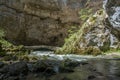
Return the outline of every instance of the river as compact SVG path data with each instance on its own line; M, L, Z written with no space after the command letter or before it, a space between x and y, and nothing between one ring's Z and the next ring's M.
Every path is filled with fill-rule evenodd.
M32 53L31 56L38 56L43 59L47 59L49 64L49 60L51 62L50 65L52 62L52 67L54 72L46 71L45 74L40 74L42 73L35 74L31 73L27 76L27 80L120 80L120 58L116 58L105 56L90 56L74 55L75 54L67 55L57 55L55 54L51 51L36 51ZM64 68L62 70L61 68L61 64L63 64L62 62L64 62Z

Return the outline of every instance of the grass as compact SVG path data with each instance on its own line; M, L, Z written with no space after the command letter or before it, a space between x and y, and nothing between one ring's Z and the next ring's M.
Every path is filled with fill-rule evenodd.
M120 49L111 49L105 52L102 53L104 54L108 54L115 53L119 53L120 55Z

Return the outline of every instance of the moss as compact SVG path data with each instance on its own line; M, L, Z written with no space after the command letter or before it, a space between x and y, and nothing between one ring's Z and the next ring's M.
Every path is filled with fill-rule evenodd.
M1 60L6 61L11 61L9 60L15 61L20 60L29 61L29 57L27 56L29 52L28 50L24 49L22 45L17 45L19 46L14 45L6 40L4 38L5 33L3 29L0 28L0 54Z
M104 43L104 46L100 47L99 47L101 51L105 52L110 50L110 43Z
M90 16L92 15L93 10L89 8L84 8L79 11L80 18L82 23L86 21L89 17Z
M115 53L120 53L120 48L114 49L115 48L110 48L110 49L102 53L104 54Z
M17 60L24 61L36 61L40 59L36 56L23 55L21 56L17 56L20 58Z
M104 11L100 10L96 13L100 13L96 15L98 16L93 16L95 15L89 17L89 19L84 23L79 31L73 34L67 39L66 40L66 41L62 48L58 50L56 50L56 53L63 54L72 54L70 53L74 54L72 53L77 54L75 53L80 54L93 54L94 55L101 54L101 51L100 50L90 46L86 47L82 47L78 46L80 45L80 42L81 44L83 40L84 42L84 35L86 35L89 31L90 33L91 28L92 30L94 26L99 25L97 23L100 21L96 20L100 17L97 17L103 14L101 13Z
M11 56L3 56L5 57L1 60L5 61L9 61L13 59L12 58Z
M31 61L37 61L38 59L39 58L35 56L31 56L33 57L30 57Z
M102 54L102 53L99 49L92 46L85 48L79 48L75 50L76 55L77 54L88 55L96 55L94 56Z
M24 56L18 56L21 58L18 60L23 61L29 61L30 60L28 56L26 55L22 55Z

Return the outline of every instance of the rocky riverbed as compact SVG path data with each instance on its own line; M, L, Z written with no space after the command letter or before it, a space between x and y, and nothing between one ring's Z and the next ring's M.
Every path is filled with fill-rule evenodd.
M104 56L89 56L71 55L56 55L51 52L51 53L48 51L44 52L43 50L41 54L40 51L36 51L38 52L34 52L30 55L28 56L35 56L35 55L39 57L39 59L35 61L1 61L0 64L0 80L120 80L120 58L115 58L113 57L117 56L119 55L112 54Z

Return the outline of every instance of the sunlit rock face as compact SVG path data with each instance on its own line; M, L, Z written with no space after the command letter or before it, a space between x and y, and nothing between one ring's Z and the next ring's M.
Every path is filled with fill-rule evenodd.
M114 28L120 28L120 7L112 7L112 8L115 12L112 16L111 15L109 19L111 23Z
M104 3L104 7L108 15L108 19L111 25L111 30L113 34L117 37L118 37L119 41L120 39L120 0L105 0ZM109 28L110 28L110 27L109 26Z
M99 14L100 13L99 11L89 19L88 19L86 23L87 25L85 25L82 27L86 27L88 25L88 28L89 26L92 28L89 29L89 27L88 30L89 31L85 32L86 30L84 28L84 33L85 31L84 35L82 36L82 40L80 41L80 45L81 49L83 47L87 47L91 46L95 48L97 48L102 51L106 51L112 48L112 49L116 49L120 47L120 43L118 39L111 31L112 30L106 27L106 24L103 23L103 21L106 20L104 19L108 17L105 11L103 9L103 13ZM83 44L85 45L81 45L81 43Z
M104 20L108 18L108 16L104 10L100 10L98 11L92 16L83 24L81 29L70 37L63 47L63 48L60 49L60 54L63 50L63 53L73 53L84 54L88 54L97 55L103 53L101 52L107 51L111 49L116 50L114 49L119 49L120 47L120 40L119 42L118 37L115 36L113 32L115 31L111 29L111 26L107 25L110 23L105 21L107 20Z
M64 40L67 36L68 35L68 31L71 27L72 26L76 26L80 25L80 21L78 13L80 10L80 9L85 7L88 0L0 0L0 27L4 28L6 33L6 39L15 44L32 45L47 45L56 46L60 46L64 44ZM97 1L95 0L90 0L90 1L87 5L95 10L99 9L102 5L102 0Z
M77 46L82 49L84 46L87 50L86 46L87 47L89 48L91 46L100 50L101 51L105 51L111 49L111 48L114 49L120 48L120 0L104 0L103 3L103 7L104 9L102 14L100 15L99 16L99 12L94 15L93 16L94 21L92 22L94 22L93 24L89 18L86 23L87 25L82 26L84 27L88 27L86 26L88 25L91 26L91 29L86 32L86 30L82 32L85 34L81 37L82 40L78 43L81 45ZM94 25L91 25L92 24Z

